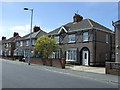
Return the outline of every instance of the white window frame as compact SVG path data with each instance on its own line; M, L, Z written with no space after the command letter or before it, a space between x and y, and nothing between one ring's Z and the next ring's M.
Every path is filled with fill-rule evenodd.
M106 37L106 43L109 43L109 35L107 33L105 39Z
M25 44L26 44L27 47L29 43L29 40L26 40Z
M76 41L76 37L75 34L71 34L69 35L68 36L68 43L72 43Z
M67 50L66 53L66 61L77 61L77 48L71 48Z
M11 43L9 43L9 47L11 47Z
M23 41L20 41L20 46L23 46Z
M6 47L8 47L8 43L6 43Z
M35 41L35 40L33 39L31 43L33 46Z
M17 46L19 46L19 42L17 40L16 45Z
M52 58L54 58L59 59L60 57L60 49L58 50L57 51L52 53Z
M84 32L83 35L83 42L89 41L89 33L88 32Z

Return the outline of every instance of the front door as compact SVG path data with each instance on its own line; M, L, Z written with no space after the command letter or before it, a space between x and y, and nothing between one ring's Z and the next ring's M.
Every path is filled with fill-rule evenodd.
M83 50L82 61L82 65L88 65L88 53L90 52L86 51Z

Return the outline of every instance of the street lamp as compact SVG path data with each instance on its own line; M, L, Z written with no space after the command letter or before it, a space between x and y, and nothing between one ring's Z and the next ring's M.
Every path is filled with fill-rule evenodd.
M30 35L30 41L29 50L28 61L28 65L30 65L30 61L31 51L31 39L32 27L33 15L33 9L25 8L24 9L24 10L28 10L31 11L31 22Z

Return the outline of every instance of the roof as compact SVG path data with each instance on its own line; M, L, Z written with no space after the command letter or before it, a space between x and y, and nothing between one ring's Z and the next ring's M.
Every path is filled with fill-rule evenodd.
M36 32L32 32L31 37L33 38L37 38L47 33L42 30L40 30ZM30 39L30 33L26 35L16 40L25 40Z
M120 20L117 21L113 23L115 24L116 25L120 24Z
M14 42L16 42L14 41L20 38L21 38L18 34L17 36L9 38L10 39L3 40L3 43Z
M79 31L83 30L92 29L100 30L108 32L112 32L113 31L104 26L90 19L83 19L82 21L78 22L71 22L64 25L48 33L48 35L60 34L58 33L61 28L64 27L67 31L67 33L72 32Z

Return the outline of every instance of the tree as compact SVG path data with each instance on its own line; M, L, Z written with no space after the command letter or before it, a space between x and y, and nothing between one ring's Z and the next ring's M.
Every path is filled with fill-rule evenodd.
M57 44L55 40L53 38L46 36L48 35L44 35L42 36L36 40L34 46L35 46L35 50L39 52L39 53L42 57L43 58L48 58L52 53L53 52L60 48Z

